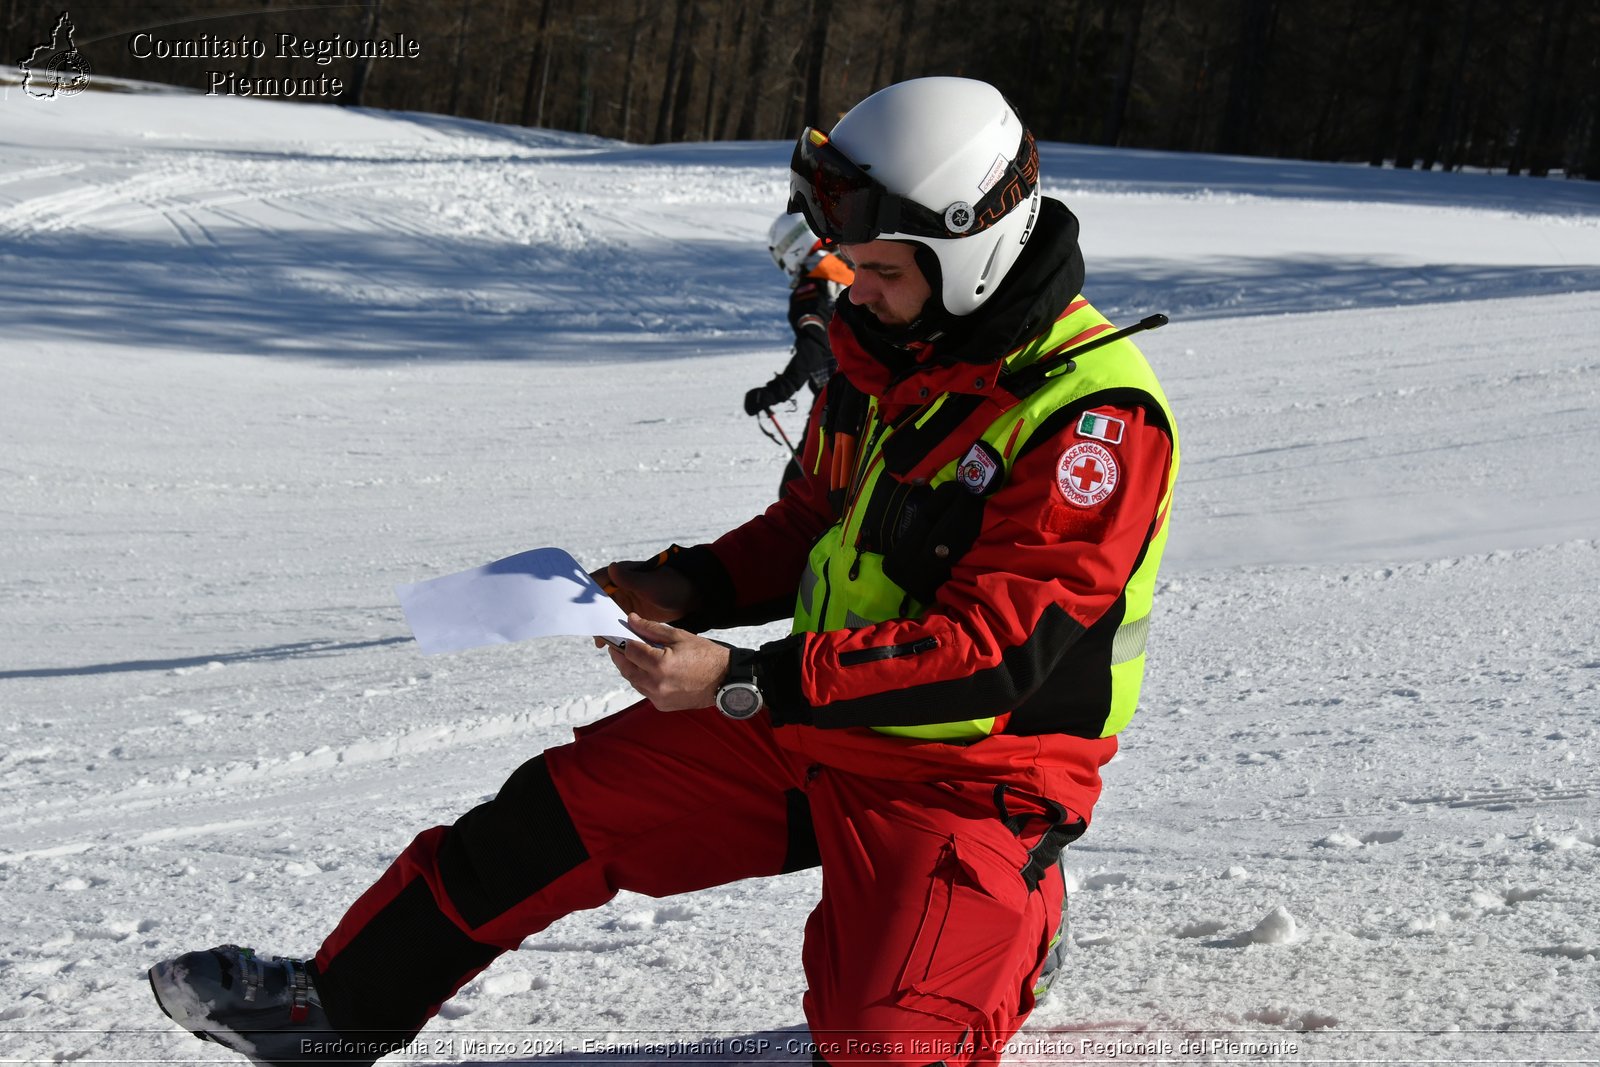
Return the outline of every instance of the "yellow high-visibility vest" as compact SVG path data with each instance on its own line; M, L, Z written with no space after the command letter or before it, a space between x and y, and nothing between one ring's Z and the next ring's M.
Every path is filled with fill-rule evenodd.
M1137 346L1124 337L1072 359L1069 342L1084 343L1111 328L1107 320L1080 296L1047 333L1006 357L1001 386L1030 368L1044 380L1001 413L981 435L1004 468L996 477L1009 477L1011 465L1037 429L1058 413L1084 412L1107 403L1144 407L1172 437L1172 457L1157 514L1168 517L1180 459L1175 419L1157 378ZM842 510L842 517L813 546L797 599L793 632L820 632L863 627L895 618L916 618L926 607L884 573L884 555L863 546L862 525L876 494L895 492L902 485L881 460L899 428L925 426L956 394L943 394L896 428L881 424L876 400L869 402L866 424L859 437L865 446L857 461L857 488ZM1144 674L1146 640L1156 578L1171 521L1157 522L1121 597L1122 619L1111 638L1109 702L1093 736L1110 736L1123 729L1134 714ZM876 727L885 734L929 740L966 740L993 733L995 717L904 727ZM930 490L956 478L964 453L960 452L926 482Z

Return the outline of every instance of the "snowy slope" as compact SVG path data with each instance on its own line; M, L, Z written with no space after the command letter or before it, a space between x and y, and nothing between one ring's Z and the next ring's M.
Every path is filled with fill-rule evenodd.
M413 833L473 805L524 759L631 697L597 650L563 639L425 659L408 639L391 587L548 543L593 564L711 537L764 506L784 457L738 413L738 399L786 358L781 283L760 242L783 197L786 147L775 143L642 147L443 119L186 96L88 94L47 104L11 91L0 100L0 501L0 900L0 1061L200 1061L215 1052L174 1029L148 1000L142 973L153 959L226 940L304 954ZM1143 342L1181 417L1185 463L1144 696L1089 836L1072 850L1073 961L1009 1062L1600 1059L1600 478L1600 190L1595 185L1050 146L1045 179L1082 217L1092 299L1121 320L1166 310L1175 323ZM804 1038L798 936L818 883L809 872L661 902L635 897L565 920L471 984L425 1032L419 1062L793 1062ZM629 1041L683 1042L673 1056Z

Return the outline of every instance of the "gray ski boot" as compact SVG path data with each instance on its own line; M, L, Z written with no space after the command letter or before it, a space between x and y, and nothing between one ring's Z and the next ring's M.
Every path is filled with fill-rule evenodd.
M209 950L192 952L156 964L148 972L151 989L164 1014L202 1039L214 1041L268 1067L335 1062L371 1066L380 1053L343 1039L329 1024L304 960L273 957L261 959L251 949L226 944Z

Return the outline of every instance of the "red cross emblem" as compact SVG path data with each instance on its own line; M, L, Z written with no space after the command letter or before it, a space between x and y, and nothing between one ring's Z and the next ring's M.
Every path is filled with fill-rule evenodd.
M1085 457L1069 472L1080 491L1090 492L1106 479L1104 470L1094 457Z
M1097 505L1112 495L1119 481L1119 469L1115 458L1108 449L1095 442L1080 442L1067 449L1059 459L1057 469L1057 485L1065 500L1074 506L1087 508Z

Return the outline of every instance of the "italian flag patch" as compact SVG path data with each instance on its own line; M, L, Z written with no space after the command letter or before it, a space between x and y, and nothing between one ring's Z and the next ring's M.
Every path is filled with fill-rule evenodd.
M1123 439L1125 424L1123 420L1107 415L1088 412L1082 415L1076 429L1077 436L1099 440L1112 444L1119 444Z

